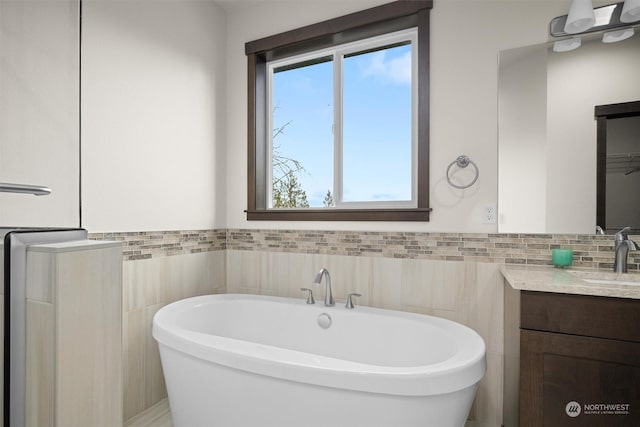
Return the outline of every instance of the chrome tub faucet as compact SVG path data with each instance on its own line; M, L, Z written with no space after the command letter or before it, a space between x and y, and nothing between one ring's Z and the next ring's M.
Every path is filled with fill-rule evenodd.
M615 251L614 272L621 273L627 273L627 259L629 250L638 250L639 248L638 244L633 241L628 239L628 234L631 228L630 227L626 227L615 234Z
M324 306L334 306L335 302L332 294L331 285L331 281L329 272L326 268L322 268L316 276L314 282L316 284L320 284L324 275L325 279L325 297Z

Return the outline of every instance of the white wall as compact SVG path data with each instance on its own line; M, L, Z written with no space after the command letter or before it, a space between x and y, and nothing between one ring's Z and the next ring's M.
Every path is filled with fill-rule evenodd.
M78 4L77 0L43 1L13 1L1 0L0 5L0 182L43 185L53 190L51 195L42 197L20 194L0 193L0 226L58 226L73 227L79 225L78 86L78 53L79 47Z
M569 4L565 1L435 0L431 23L431 87L430 177L432 217L429 223L304 223L246 221L246 141L246 58L244 54L244 43L259 38L381 4L388 1L363 0L355 2L291 1L256 3L250 7L232 9L228 15L227 68L228 72L227 119L227 227L232 228L285 228L365 230L370 229L468 232L496 232L497 225L481 225L481 209L484 204L497 202L497 57L500 50L547 41L548 24L551 18L566 13ZM480 177L476 185L468 190L455 190L445 182L446 167L461 154L466 154L479 165Z
M147 230L208 229L225 227L225 71L226 27L224 11L214 2L188 1L88 1L83 3L82 88L82 225L92 232Z
M179 229L236 228L295 228L477 232L495 232L498 226L480 224L481 206L497 202L497 55L500 50L547 41L548 20L567 12L568 0L435 0L431 32L431 205L434 209L430 223L299 223L246 221L246 73L245 42L388 2L387 0L246 2L246 7L230 6L228 13L211 1L86 1L83 5L82 109L82 225L93 232ZM25 9L19 19L36 20L41 32L24 31L13 52L26 53L29 47L49 63L30 64L29 72L45 80L46 96L28 106L13 82L7 83L6 63L2 63L2 130L6 129L17 107L34 108L52 121L50 125L35 119L18 131L37 135L0 148L0 180L42 183L54 187L54 195L47 199L16 195L0 195L0 222L4 225L78 225L77 146L71 143L78 124L65 123L78 112L72 101L56 102L54 95L76 93L73 77L63 75L75 69L72 61L60 68L61 59L75 57L71 51L38 47L30 39L37 34L54 34L51 7L65 2L15 2ZM452 189L445 181L446 167L460 154L468 154L480 167L480 180L469 190ZM2 1L2 46L4 55L17 21L5 13L10 2ZM77 41L77 20L67 4L66 40ZM32 164L20 163L33 152L45 152L44 158ZM47 144L32 144L46 136ZM37 175L25 175L32 165ZM10 135L3 140L15 141L16 132ZM39 173L47 169L55 171L45 176Z

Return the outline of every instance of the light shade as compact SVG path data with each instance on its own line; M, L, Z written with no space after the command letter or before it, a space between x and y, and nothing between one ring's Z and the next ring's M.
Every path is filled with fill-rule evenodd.
M565 32L569 34L575 34L583 32L592 27L595 23L595 16L591 0L573 0L571 4L564 29Z
M575 38L560 40L555 42L553 48L553 52L566 52L574 50L581 46L581 37L573 37Z
M640 21L640 0L625 0L623 8L621 14L620 21L625 23L629 23L633 22Z
M612 31L604 33L602 41L605 43L612 43L622 41L632 37L635 33L633 28L627 28L625 29L616 31Z

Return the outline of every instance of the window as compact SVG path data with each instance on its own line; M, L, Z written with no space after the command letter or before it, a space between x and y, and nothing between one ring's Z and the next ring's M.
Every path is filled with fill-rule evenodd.
M400 1L246 44L249 63L249 98L248 219L297 220L360 220L427 221L429 210L428 205L428 21L431 1Z
M414 157L417 147L413 124L415 120L415 76L418 70L414 59L417 32L412 29L267 63L268 158L267 199L269 209L295 208L382 208L417 207Z

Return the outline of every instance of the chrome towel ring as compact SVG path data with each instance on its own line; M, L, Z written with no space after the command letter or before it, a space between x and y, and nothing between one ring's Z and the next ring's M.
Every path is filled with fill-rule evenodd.
M454 187L460 189L465 189L471 187L477 180L479 176L479 170L476 164L465 155L461 155L454 161L448 166L446 173L446 177L449 184ZM475 176L471 182L465 185L458 185L453 183L450 178L450 170L455 164L460 168L465 168L470 165L474 166L475 172Z

